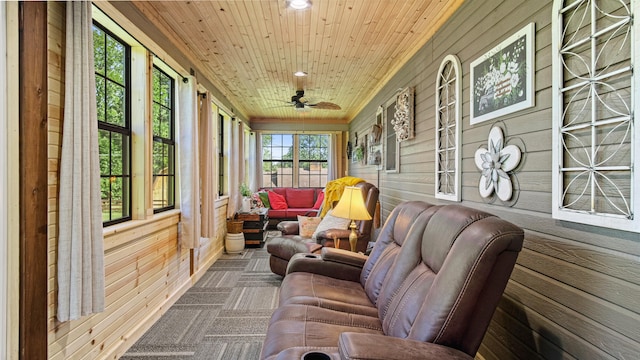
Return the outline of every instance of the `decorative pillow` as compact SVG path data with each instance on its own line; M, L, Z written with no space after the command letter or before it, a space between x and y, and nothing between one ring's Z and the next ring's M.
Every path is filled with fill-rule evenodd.
M316 229L312 236L314 240L319 232L331 229L341 229L345 230L349 227L351 220L342 218L336 217L332 215L332 211L329 211L322 220Z
M258 193L256 192L251 195L252 208L263 208L264 206L264 205Z
M324 192L322 191L319 192L318 197L314 205L313 204L313 209L320 209L321 205L322 206L324 199Z
M262 202L263 206L269 208L270 206L269 198L268 196L268 192L266 191L259 191L258 194Z
M271 209L276 210L283 210L288 208L287 201L286 203L285 197L272 191L268 191L268 196L270 207Z
M322 219L323 218L317 217L312 217L302 216L298 215L297 217L299 225L299 235L303 237L308 237L306 238L312 237L315 231Z

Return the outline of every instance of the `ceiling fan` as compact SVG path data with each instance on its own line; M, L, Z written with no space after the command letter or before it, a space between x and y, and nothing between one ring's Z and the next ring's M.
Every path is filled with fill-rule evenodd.
M310 108L324 110L341 110L340 106L334 103L328 102L324 102L310 103L304 96L304 90L297 90L296 95L292 96L290 104L294 106L296 110L297 109L301 110L306 108Z

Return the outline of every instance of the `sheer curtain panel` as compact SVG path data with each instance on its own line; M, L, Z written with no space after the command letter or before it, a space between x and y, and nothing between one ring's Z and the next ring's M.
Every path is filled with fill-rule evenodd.
M205 238L210 238L214 236L215 232L215 202L217 190L214 186L214 181L216 178L214 161L217 155L215 150L213 141L215 136L213 122L211 99L210 92L201 95L200 104L200 171L201 177L200 181L201 185L201 236Z
M256 133L251 131L248 138L249 144L248 164L249 168L244 171L248 171L249 177L249 186L253 191L257 191L258 187L258 176L256 162L257 164L256 155L257 148L256 139Z
M179 108L178 131L178 147L180 190L181 228L181 245L189 248L194 248L198 246L201 232L200 227L200 188L199 153L199 141L196 80L194 76L187 76L185 81L180 81L178 94Z
M58 259L57 264L58 296L57 319L62 322L74 319L104 310L104 254L103 245L98 144L98 126L96 108L91 2L66 2L66 37L65 92L64 118L60 166Z
M330 134L329 146L327 178L327 181L333 180L339 177L338 174L338 162L340 155L338 149L338 136L335 132Z

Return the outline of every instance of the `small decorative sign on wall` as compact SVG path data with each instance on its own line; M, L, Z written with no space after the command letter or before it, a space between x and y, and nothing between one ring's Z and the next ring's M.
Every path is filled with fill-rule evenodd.
M476 60L470 64L471 96L470 122L472 125L510 113L534 106L534 74L535 70L534 59L534 47L535 23L530 23Z
M392 122L393 127L396 134L396 140L399 142L414 138L414 90L410 86L404 89L397 95L395 111Z

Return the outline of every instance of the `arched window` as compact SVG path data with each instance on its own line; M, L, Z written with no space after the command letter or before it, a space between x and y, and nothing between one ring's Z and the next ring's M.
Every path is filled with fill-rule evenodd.
M435 171L435 198L457 201L461 201L460 188L460 137L462 112L461 105L462 84L461 79L462 73L459 59L454 55L447 55L441 63L436 84L436 109L435 144L436 148Z
M634 126L634 109L637 101L638 77L632 70L639 53L633 22L633 0L555 1L553 9L553 183L553 218L632 231L640 231L640 222L633 209L639 203L640 185L634 170L640 168L640 137Z

